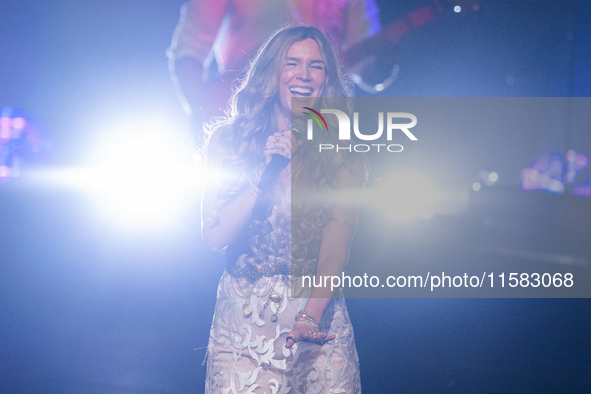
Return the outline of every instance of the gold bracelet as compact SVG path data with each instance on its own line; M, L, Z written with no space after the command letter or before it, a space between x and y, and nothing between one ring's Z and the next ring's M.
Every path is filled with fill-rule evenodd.
M310 321L304 320L299 320L293 325L303 325L314 328L318 329L319 328L318 325Z
M307 320L310 319L317 325L319 326L320 325L320 321L308 311L306 310L302 310L296 315L295 320L297 321L301 319Z

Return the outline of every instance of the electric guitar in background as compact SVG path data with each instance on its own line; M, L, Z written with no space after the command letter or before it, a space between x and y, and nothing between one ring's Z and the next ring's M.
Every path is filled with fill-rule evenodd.
M471 0L440 0L413 11L383 27L380 32L358 43L349 49L342 55L356 85L369 94L377 94L391 85L397 78L399 67L396 63L398 56L397 45L402 38L419 29L430 22L449 12L480 12L480 6L478 2ZM375 70L381 68L385 64L390 71L390 75L384 80L376 84L365 82L376 79ZM376 58L379 53L380 57Z

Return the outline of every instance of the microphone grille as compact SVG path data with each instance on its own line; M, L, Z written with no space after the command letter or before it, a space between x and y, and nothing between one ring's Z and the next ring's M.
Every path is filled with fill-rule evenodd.
M291 122L288 126L296 136L297 140L303 139L306 132L306 125L304 121L299 119L296 119Z

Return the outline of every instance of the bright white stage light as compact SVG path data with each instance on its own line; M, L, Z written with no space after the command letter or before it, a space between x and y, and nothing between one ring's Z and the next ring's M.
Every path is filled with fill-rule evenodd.
M161 216L166 210L166 204L173 196L179 185L177 162L171 161L170 153L165 146L158 146L157 141L151 138L139 139L118 142L110 152L105 152L104 161L96 170L96 179L92 180L99 199L109 206L110 210L118 216L121 215L138 220L148 217Z
M406 221L421 217L427 219L433 217L433 208L439 199L440 195L434 188L428 177L421 173L416 171L400 171L387 176L379 186L366 192L364 203L377 208L383 212L391 219L395 221Z
M195 188L200 181L197 169L192 168L190 160L184 147L180 146L166 133L145 132L130 134L113 139L99 150L100 162L91 170L92 177L85 182L89 189L94 193L104 212L119 220L141 224L160 224L169 220L182 204L183 199L190 195L191 188Z
M139 123L131 121L126 124L120 121L110 127L102 125L103 130L98 141L92 143L94 149L87 153L88 161L83 167L39 172L38 177L50 182L69 185L91 195L100 211L101 216L125 226L156 227L173 223L189 207L190 199L198 198L201 185L203 168L196 167L189 146L175 125L157 122L147 117L143 117L144 121Z

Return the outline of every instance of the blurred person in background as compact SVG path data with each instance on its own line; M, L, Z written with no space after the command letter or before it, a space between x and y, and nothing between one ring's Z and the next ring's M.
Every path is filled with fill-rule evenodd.
M374 0L192 0L182 5L180 19L174 33L171 45L167 52L171 77L184 109L192 119L193 138L197 148L203 145L203 124L215 116L222 116L226 107L238 72L244 69L262 43L276 30L287 25L303 25L314 26L328 35L338 51L342 53L380 30L378 10Z

